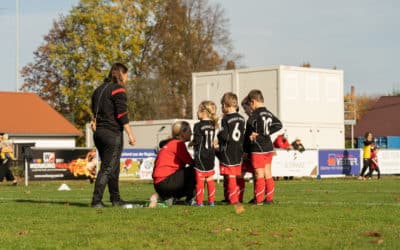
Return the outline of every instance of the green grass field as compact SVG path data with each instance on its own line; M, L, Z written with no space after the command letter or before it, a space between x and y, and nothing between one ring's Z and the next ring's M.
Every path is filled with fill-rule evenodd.
M180 205L164 208L151 209L147 208L126 209L111 206L104 209L94 209L89 207L93 186L86 181L67 181L72 191L56 191L62 182L31 182L28 188L21 183L16 188L7 183L0 183L0 248L5 249L178 249L363 249L400 249L400 177L384 177L380 180L361 181L354 179L325 179L321 180L309 179L276 182L275 204L267 206L256 206L245 204L245 212L237 214L232 206L219 204L215 207L191 207ZM144 204L153 192L152 184L144 182L133 182L121 181L120 186L123 199ZM252 184L247 183L246 201L251 198ZM217 186L217 200L222 200L222 183Z

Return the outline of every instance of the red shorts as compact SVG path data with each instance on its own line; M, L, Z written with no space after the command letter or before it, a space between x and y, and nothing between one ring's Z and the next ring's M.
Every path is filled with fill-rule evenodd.
M221 164L220 167L220 174L223 175L231 175L240 176L241 174L241 165L231 166L226 166Z
M243 159L242 164L242 173L254 173L254 170L250 159Z
M201 178L206 178L214 175L215 173L215 171L214 170L205 172L204 171L200 171L196 169L195 170L196 177Z
M251 163L254 168L254 169L263 168L268 164L271 164L273 155L274 155L274 152L269 152L267 153L254 154L253 152L250 156L251 162Z

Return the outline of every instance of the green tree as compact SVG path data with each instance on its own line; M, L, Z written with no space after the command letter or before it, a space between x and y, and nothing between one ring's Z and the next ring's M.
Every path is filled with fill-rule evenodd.
M142 70L145 81L150 78L155 79L156 89L148 89L153 95L162 97L155 100L151 98L144 99L145 103L137 104L141 106L156 106L163 112L151 117L145 108L137 111L139 117L147 119L186 118L190 118L192 107L191 73L223 69L227 61L239 60L241 56L233 54L233 48L228 27L228 21L224 16L223 9L218 5L211 5L205 0L168 0L160 2L155 11L155 25L149 27L146 38L147 45L142 58L143 65ZM139 85L131 94L137 96L134 100L139 100L138 89L147 88ZM136 83L141 85L143 80Z
M44 43L34 53L34 61L23 68L22 75L25 80L22 90L35 92L61 113L69 115L80 129L84 129L91 116L90 97L95 87L102 83L112 63L117 61L126 64L130 70L131 82L128 86L129 108L131 119L135 113L135 120L191 117L191 72L222 69L227 60L236 60L238 56L232 57L232 48L227 27L227 21L224 17L222 8L218 5L212 6L205 0L81 0L70 12L67 16L60 16L44 39Z
M149 12L157 1L139 0L126 0L122 1L114 0L81 0L77 6L72 8L71 12L65 17L61 16L59 20L54 22L53 27L45 38L45 43L35 51L35 62L27 65L22 71L22 76L26 79L22 89L26 91L34 91L61 113L72 113L77 126L82 129L89 120L91 115L90 104L90 97L92 92L103 80L112 62L122 62L130 68L135 68L143 42L143 33L150 17Z

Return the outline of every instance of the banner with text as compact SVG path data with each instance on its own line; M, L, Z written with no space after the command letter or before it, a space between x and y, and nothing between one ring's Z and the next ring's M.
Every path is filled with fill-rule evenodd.
M316 175L316 170L318 163L318 150L308 150L301 152L294 150L276 150L276 154L273 158L272 165L272 172L273 176L293 176L297 177L306 176Z
M120 178L138 179L142 179L151 180L152 176L153 169L156 156L156 151L153 149L124 149L122 152L120 162Z
M400 150L399 150L380 149L378 153L378 165L380 169L381 174L400 174Z
M319 156L318 154L319 162L319 175L359 175L361 162L360 160L361 156L361 150L319 150Z
M30 180L52 180L75 179L85 179L90 178L94 179L96 177L97 155L96 150L83 148L63 149L46 149L32 148L33 159L28 163L28 176Z

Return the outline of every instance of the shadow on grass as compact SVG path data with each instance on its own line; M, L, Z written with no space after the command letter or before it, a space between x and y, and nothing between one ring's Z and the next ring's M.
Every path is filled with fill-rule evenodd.
M78 202L60 201L44 201L40 200L22 199L16 199L18 200L14 200L18 203L24 203L39 204L48 205L46 204L53 205L60 205L71 206L84 207L88 207L90 206L90 202L84 203Z
M83 203L84 202L79 202L59 201L47 201L27 199L16 199L18 200L14 200L18 203L29 203L34 204L53 205L62 205L67 206L86 207L90 207L90 201ZM130 200L125 202L139 205L145 205L149 202L141 200L140 200ZM106 205L106 207L112 207L111 202L107 203L105 203Z

